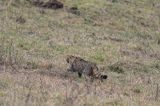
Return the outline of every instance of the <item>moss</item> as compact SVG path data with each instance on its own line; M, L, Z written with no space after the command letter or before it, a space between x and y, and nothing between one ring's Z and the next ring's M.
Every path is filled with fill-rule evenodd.
M5 92L1 91L0 92L0 97L3 97L7 94Z

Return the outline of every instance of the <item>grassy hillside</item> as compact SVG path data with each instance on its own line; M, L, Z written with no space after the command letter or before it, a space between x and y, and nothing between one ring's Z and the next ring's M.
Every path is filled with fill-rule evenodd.
M26 0L0 0L0 81L0 105L25 105L29 106L33 105L40 106L40 105L45 106L74 105L72 106L83 105L88 106L93 105L98 106L102 105L106 106L156 106L160 105L160 34L160 0L59 0L64 4L64 8L55 10L38 7L32 5ZM99 83L96 81L92 84L86 83L83 78L78 78L76 74L66 73L67 65L65 61L65 56L69 54L80 56L87 60L96 62L101 71L108 74L109 78L104 83ZM68 11L72 7L77 7L78 9L75 13Z

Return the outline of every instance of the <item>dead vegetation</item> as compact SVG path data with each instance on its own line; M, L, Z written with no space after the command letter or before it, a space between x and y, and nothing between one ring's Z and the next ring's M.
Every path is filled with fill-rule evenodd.
M86 0L76 1L72 0L46 1L38 2L38 0L33 0L32 4L25 0L8 0L10 1L1 0L0 3L0 82L0 105L5 106L15 105L28 106L36 105L39 106L64 106L91 106L89 105L97 106L105 105L114 106L160 106L160 92L159 88L160 76L160 55L159 36L160 32L159 27L159 1L155 0L136 0L132 1L128 0L105 0ZM107 73L108 78L105 82L100 82L97 80L92 83L88 83L82 78L77 78L77 74L73 73L67 72L67 66L64 56L68 54L78 55L87 60L97 63L101 72ZM56 10L61 8L65 8L62 10Z
M46 2L38 0L26 0L28 1L33 5L37 7L45 8L54 9L59 9L63 8L63 3L60 2L56 0L50 0Z
M72 7L68 9L68 13L69 12L76 15L80 16L80 10L76 7Z

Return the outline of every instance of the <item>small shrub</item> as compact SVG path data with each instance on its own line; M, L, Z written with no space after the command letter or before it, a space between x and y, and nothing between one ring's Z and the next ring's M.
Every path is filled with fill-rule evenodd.
M157 44L158 43L159 46L160 44L160 39L159 37Z
M71 7L68 11L69 12L76 15L80 16L80 11L77 6L73 6L75 7Z
M6 81L0 80L0 89L6 89L8 87L8 83Z
M96 61L103 62L104 61L104 57L103 54L99 53L97 53L93 56L92 56Z
M141 90L137 88L132 90L134 91L133 92L138 94L141 93Z
M57 46L56 49L58 51L62 53L65 51L65 47L61 46Z
M38 65L34 62L28 62L22 67L25 69L37 69L38 67Z
M137 85L131 89L132 91L133 92L137 94L138 94L142 93L143 89L144 89L142 85Z
M124 71L123 68L119 65L118 64L114 64L114 65L109 66L109 69L114 72L118 73L122 73L123 75Z
M26 22L25 18L21 17L23 16L18 16L20 17L17 17L16 22L20 24L24 24Z
M6 93L0 91L0 97L4 97L6 94Z
M93 23L93 21L89 16L85 16L84 18L85 22L85 24L89 24Z

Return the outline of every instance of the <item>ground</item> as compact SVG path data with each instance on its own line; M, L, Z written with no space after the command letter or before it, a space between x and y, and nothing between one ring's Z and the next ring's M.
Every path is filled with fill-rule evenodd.
M40 106L57 106L61 105L78 106L88 106L92 105L99 106L160 106L160 21L160 0L60 0L64 5L64 9L51 9L36 7L25 0L1 0L0 3L0 105L9 106L13 105ZM77 74L67 72L66 70L68 66L65 60L65 56L69 54L79 56L89 61L96 62L101 72L108 74L108 79L103 82L96 81L92 84L85 81L84 78L78 78ZM72 6L77 8L76 12L69 11Z

